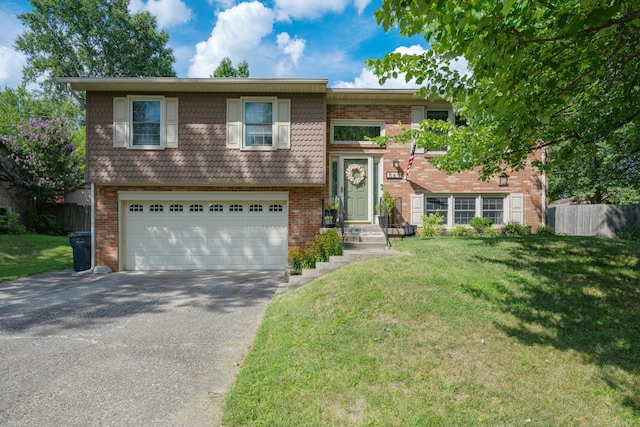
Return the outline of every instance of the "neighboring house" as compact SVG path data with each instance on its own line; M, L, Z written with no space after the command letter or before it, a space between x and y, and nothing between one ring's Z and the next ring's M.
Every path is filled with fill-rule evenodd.
M344 201L346 224L376 224L375 205L383 189L402 199L402 211L407 223L420 224L421 215L439 210L447 219L447 224L466 223L475 216L490 216L497 224L512 221L534 226L541 224L542 192L540 177L531 167L511 174L507 186L499 187L497 178L482 183L474 171L449 176L428 164L427 158L443 152L416 153L409 180L401 179L412 148L407 144L391 144L385 149L364 140L364 136L391 135L401 132L399 122L413 127L425 117L454 119L450 105L443 101L431 102L415 97L412 90L329 89L325 79L289 79L61 78L74 91L86 91L87 113L87 151L86 180L94 185L94 214L95 264L120 270L223 269L286 269L288 248L311 242L322 225L323 200L337 194ZM397 158L399 167L392 166Z

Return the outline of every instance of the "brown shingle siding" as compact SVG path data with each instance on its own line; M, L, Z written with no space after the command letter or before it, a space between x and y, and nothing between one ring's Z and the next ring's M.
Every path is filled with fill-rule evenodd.
M162 183L228 185L325 185L325 157L326 109L324 94L294 94L277 96L292 100L291 111L291 150L286 150L254 152L226 149L226 98L240 98L240 94L183 93L164 95L179 97L179 148L160 150L130 150L113 147L113 97L127 95L118 93L89 92L87 96L87 141L87 180L99 183L141 183L153 184Z

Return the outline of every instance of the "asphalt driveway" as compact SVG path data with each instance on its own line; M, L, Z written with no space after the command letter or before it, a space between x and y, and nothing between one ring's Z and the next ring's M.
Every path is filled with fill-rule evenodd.
M0 426L218 426L223 398L249 349L266 307L282 279L282 272L179 272L139 273L129 272L74 277L67 271L38 276L0 284Z

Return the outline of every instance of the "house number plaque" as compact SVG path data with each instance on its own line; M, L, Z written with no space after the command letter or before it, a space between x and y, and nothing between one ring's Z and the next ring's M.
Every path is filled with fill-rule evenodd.
M386 173L386 178L389 179L402 179L402 172L398 171L389 171L387 172Z

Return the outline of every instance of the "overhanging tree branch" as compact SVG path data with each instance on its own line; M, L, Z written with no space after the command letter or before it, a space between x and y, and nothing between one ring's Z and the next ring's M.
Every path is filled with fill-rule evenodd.
M542 43L554 43L559 41L566 40L579 36L582 36L594 33L606 28L640 19L640 10L639 10L617 19L611 19L600 25L573 33L567 34L560 36L548 38L542 38L526 40L517 28L513 27L511 29L514 34L515 34L519 44L524 45Z

